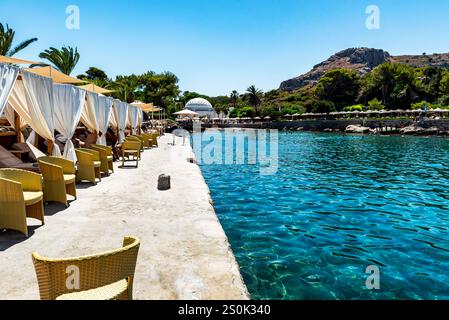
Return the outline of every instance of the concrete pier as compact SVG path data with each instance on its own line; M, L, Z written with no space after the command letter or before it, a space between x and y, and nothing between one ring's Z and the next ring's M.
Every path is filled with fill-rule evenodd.
M193 155L189 145L182 146L182 139L177 139L175 147L171 134L160 138L160 148L144 151L138 168L119 169L116 162L114 175L105 178L96 186L88 184L78 186L78 200L72 202L69 208L55 204L46 205L46 225L40 227L36 221L30 220L29 239L16 232L8 231L0 233L0 299L40 299L31 254L34 250L47 257L60 258L93 254L121 247L123 236L130 235L139 237L141 242L134 283L134 298L142 300L177 299L249 299L248 294L226 236L211 204L209 190L197 165L188 161ZM157 191L158 177L162 174L171 175L171 190Z

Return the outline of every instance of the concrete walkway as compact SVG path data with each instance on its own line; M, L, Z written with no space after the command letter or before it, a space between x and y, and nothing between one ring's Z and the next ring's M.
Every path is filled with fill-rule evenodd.
M163 299L247 299L248 295L240 275L239 269L222 228L210 203L209 191L198 166L186 160L193 155L190 146L182 146L180 138L175 146L171 145L173 139L170 134L160 138L160 148L144 151L138 169L119 169L116 162L115 174L105 178L96 186L85 184L79 185L77 201L72 202L69 208L55 204L46 205L46 225L41 227L31 219L30 235L28 239L18 233L10 231L0 233L0 299L39 299L38 287L31 257L32 251L38 251L41 255L49 257L68 257L92 254L120 247L124 236L131 235L139 237L141 242L134 285L134 299L156 300ZM157 191L157 177L161 174L170 174L172 179L172 189L164 192Z

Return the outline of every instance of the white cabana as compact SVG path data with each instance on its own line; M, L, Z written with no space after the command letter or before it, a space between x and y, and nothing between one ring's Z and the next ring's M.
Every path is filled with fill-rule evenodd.
M53 84L50 78L40 76L23 70L22 75L22 81L17 81L11 94L9 102L14 109L34 131L30 136L28 142L34 144L35 133L51 142L53 146L51 149L54 156L61 156L60 148L54 143L55 139L54 134L54 111Z
M119 143L122 143L125 139L125 133L126 127L128 123L128 104L124 102L118 100L114 100L113 105L113 111L119 132Z
M97 143L99 144L106 145L107 141L106 140L106 135L109 125L112 109L113 100L111 98L103 96L98 96L98 100L95 105L96 115L97 120L99 129L99 137Z
M65 147L63 153L63 157L75 162L77 161L75 149L72 140L74 134L81 117L82 110L85 103L86 91L71 85L59 84L55 84L53 88L54 100L54 117L55 129L63 135L66 140Z
M129 105L128 104L129 120L129 124L132 130L132 135L137 134L137 130L139 125L139 111L140 113L142 112L140 108L135 106Z
M95 105L99 103L98 100L99 95L94 93L88 92L86 102L82 111L81 118L81 122L86 126L89 131L94 132L98 134L100 130L99 131L99 127L96 113L96 109Z
M0 63L0 115L2 115L7 104L8 100L16 82L20 71L17 67Z

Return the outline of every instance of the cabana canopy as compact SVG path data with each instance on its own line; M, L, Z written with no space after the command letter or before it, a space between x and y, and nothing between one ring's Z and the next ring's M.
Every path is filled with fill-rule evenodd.
M161 109L157 107L155 107L153 103L145 103L138 101L136 101L131 104L133 106L139 107L142 111L147 113L152 112L159 112Z
M33 68L28 68L23 70L25 71L36 74L42 76L47 77L52 79L54 83L69 84L82 84L87 82L76 78L74 78L63 73L50 66L45 66L47 67Z
M114 92L113 90L109 90L98 86L92 83L89 84L80 86L78 87L80 88L90 92L101 94L106 94Z
M30 61L14 58L1 55L0 56L0 63L15 64L38 64L35 62Z

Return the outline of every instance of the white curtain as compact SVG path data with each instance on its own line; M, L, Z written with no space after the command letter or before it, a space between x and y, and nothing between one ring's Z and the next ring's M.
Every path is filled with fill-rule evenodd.
M99 144L106 145L107 143L106 138L106 134L109 127L109 123L112 111L112 105L113 101L109 98L104 96L98 96L98 98L95 105L96 115L97 120L99 129L99 135L97 143Z
M9 102L8 102L4 110L4 115L12 127L15 129L15 111L14 109ZM24 120L24 119L20 117L20 130L21 130L27 126L27 124Z
M54 117L53 84L51 79L27 72L23 70L22 75L23 81L17 81L11 94L9 102L14 109L34 131L43 138L53 142L53 148L52 155L57 156L61 156L60 148L54 142ZM35 134L31 134L28 142L30 142L35 138Z
M119 133L119 143L122 143L125 139L125 132L128 122L128 104L120 101L118 100L114 100L113 109L114 115L118 125Z
M95 106L97 102L97 100L98 94L88 92L86 102L83 109L81 116L81 121L90 131L98 134L99 132L99 128L97 119L96 114L96 110Z
M141 109L137 107L129 105L129 123L132 129L132 133L133 135L137 133L137 128L139 124L139 112Z
M118 125L113 108L112 107L111 112L110 122L109 122L111 127L115 130L119 129L118 128ZM111 99L111 102L114 103L114 100Z
M143 112L140 108L138 112L138 128L142 128L143 120Z
M19 68L12 66L0 63L0 115L2 115L7 104L9 98L17 79L19 72Z
M66 142L63 154L63 157L74 162L77 161L75 149L72 140L74 134L81 117L81 114L85 103L86 91L71 85L55 84L53 88L54 100L55 129L64 136Z

